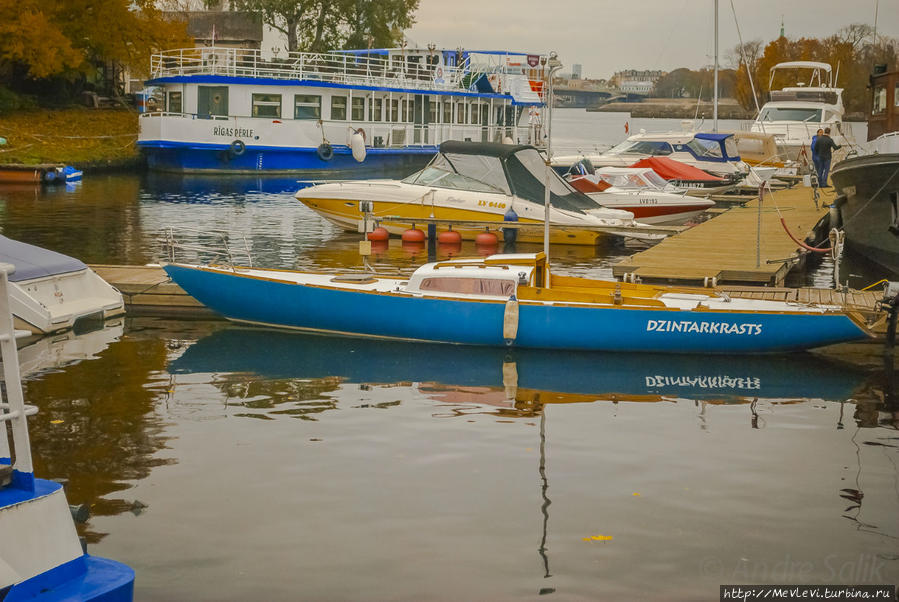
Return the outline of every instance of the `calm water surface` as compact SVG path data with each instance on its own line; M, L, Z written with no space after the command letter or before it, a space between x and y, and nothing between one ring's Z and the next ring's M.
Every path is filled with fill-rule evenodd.
M812 354L751 358L551 353L381 342L309 336L206 322L127 318L98 330L42 340L21 351L28 400L41 408L30 424L38 475L67 479L70 503L90 503L94 516L80 528L93 553L125 561L137 570L137 598L143 600L586 600L716 600L720 583L896 583L899 579L899 412L895 380L876 359L858 364ZM335 269L358 265L355 236L341 234L292 199L293 182L151 176L92 176L72 191L2 190L2 233L99 263L142 263L156 258L158 230L172 224L223 229L246 235L260 264ZM563 270L609 276L609 263L634 249L611 243L595 250L553 248ZM422 250L393 245L374 260L380 268L408 270L423 260ZM574 125L585 115L592 132L619 129L614 117L563 111ZM824 264L803 278L820 277Z

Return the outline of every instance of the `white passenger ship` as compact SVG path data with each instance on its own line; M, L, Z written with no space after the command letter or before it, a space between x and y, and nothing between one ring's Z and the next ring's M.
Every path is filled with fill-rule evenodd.
M147 112L141 115L139 141L151 169L187 172L323 172L420 168L435 154L440 143L448 140L510 142L540 146L544 139L543 118L544 56L511 52L420 49L391 49L290 54L286 57L264 60L259 50L209 47L166 51L152 56L150 87L155 90Z

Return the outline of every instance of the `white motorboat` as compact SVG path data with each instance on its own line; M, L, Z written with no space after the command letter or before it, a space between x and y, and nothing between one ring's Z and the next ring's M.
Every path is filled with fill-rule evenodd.
M621 143L602 153L583 153L576 155L554 156L552 160L553 168L563 173L580 160L587 159L596 167L627 167L640 160L651 157L665 157L696 168L723 179L717 186L735 186L748 174L748 167L741 159L732 133L713 133L688 130L679 132L649 133L642 131L631 136Z
M483 222L496 222L496 234L511 220L540 227L519 229L517 240L523 242L542 242L545 210L546 179L550 177L550 223L555 226L551 233L551 242L570 244L594 244L599 237L609 233L652 240L660 238L661 234L643 231L630 212L607 208L573 188L552 170L547 170L543 156L532 146L450 141L442 144L439 152L426 167L401 181L391 180L346 181L325 183L301 189L296 195L299 200L328 220L349 231L358 231L364 216L360 206L363 201L370 207L369 217L393 234L398 235L410 228L436 222L439 231L455 230L465 239L473 239L485 230ZM478 226L450 222L479 222Z
M87 318L104 319L124 314L124 301L121 293L104 281L80 260L46 249L0 236L0 261L14 264L17 270L9 276L11 305L16 322L16 328L26 330L34 334L47 334L67 330L73 327L76 321Z
M687 190L671 184L650 168L634 168L604 167L591 174L581 174L570 177L569 183L605 207L623 210L631 212L638 221L648 224L682 224L714 206L715 202L707 198L701 198L687 195Z
M811 164L811 141L818 129L831 128L831 138L839 145L853 144L854 140L850 128L843 123L844 111L841 88L834 87L834 79L831 66L826 63L807 61L791 61L777 64L771 68L769 81L770 99L762 108L750 127L751 131L774 135L781 160L804 164ZM776 74L785 72L810 73L809 79L775 91L774 86Z

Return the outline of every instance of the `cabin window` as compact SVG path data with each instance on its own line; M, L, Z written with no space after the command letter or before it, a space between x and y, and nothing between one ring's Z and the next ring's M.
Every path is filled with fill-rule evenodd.
M228 86L198 86L197 95L198 100L197 109L197 114L207 116L213 115L220 116L228 116Z
M369 103L369 121L382 121L383 102L383 98L372 98Z
M353 121L364 121L365 117L364 104L364 98L360 97L353 97L352 100L352 111L351 116Z
M514 293L516 284L512 280L482 278L450 277L432 277L422 279L419 290L428 291L509 297Z
M390 121L394 123L398 123L400 121L399 116L399 99L391 99L390 102Z
M467 103L464 101L457 101L456 106L457 108L456 123L461 124L467 123L466 114L466 109Z
M321 96L315 95L294 95L295 104L294 115L294 119L312 119L316 120L321 119Z
M686 147L690 149L697 157L702 158L722 159L723 157L721 147L719 142L715 140L703 139L699 138L695 138L687 143Z
M439 121L439 110L438 105L436 101L429 101L428 105L429 109L429 116L428 123L435 123Z
M894 106L895 106L899 107L899 83L897 83L894 89Z
M872 114L882 114L886 109L887 100L886 99L886 87L882 85L874 87L873 98Z
M347 116L347 96L331 96L331 111L330 118L333 120L346 120Z
M169 92L167 95L167 111L173 113L183 113L182 96L182 92Z
M475 101L471 103L469 111L469 124L478 124L479 102Z
M443 123L447 123L451 124L453 121L453 110L452 103L451 99L448 98L443 101Z
M281 118L281 106L282 98L280 94L252 94L252 117L266 117Z
M759 121L797 121L811 123L821 123L822 109L794 107L766 107L762 111L759 117Z

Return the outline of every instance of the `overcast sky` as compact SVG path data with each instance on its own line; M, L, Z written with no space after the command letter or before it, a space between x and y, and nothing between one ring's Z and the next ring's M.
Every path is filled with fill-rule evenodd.
M573 62L582 64L585 78L606 78L616 71L629 68L670 70L680 67L696 68L712 64L714 52L714 0L571 0L567 1L509 0L421 0L415 25L407 31L407 39L421 46L433 43L445 48L499 49L538 52L557 51L568 73ZM733 0L744 41L761 38L766 43L778 37L782 17L787 37L827 37L848 23L874 23L876 0ZM739 42L730 0L719 0L719 30L720 64L725 65L725 54ZM877 33L899 38L899 0L879 0Z

